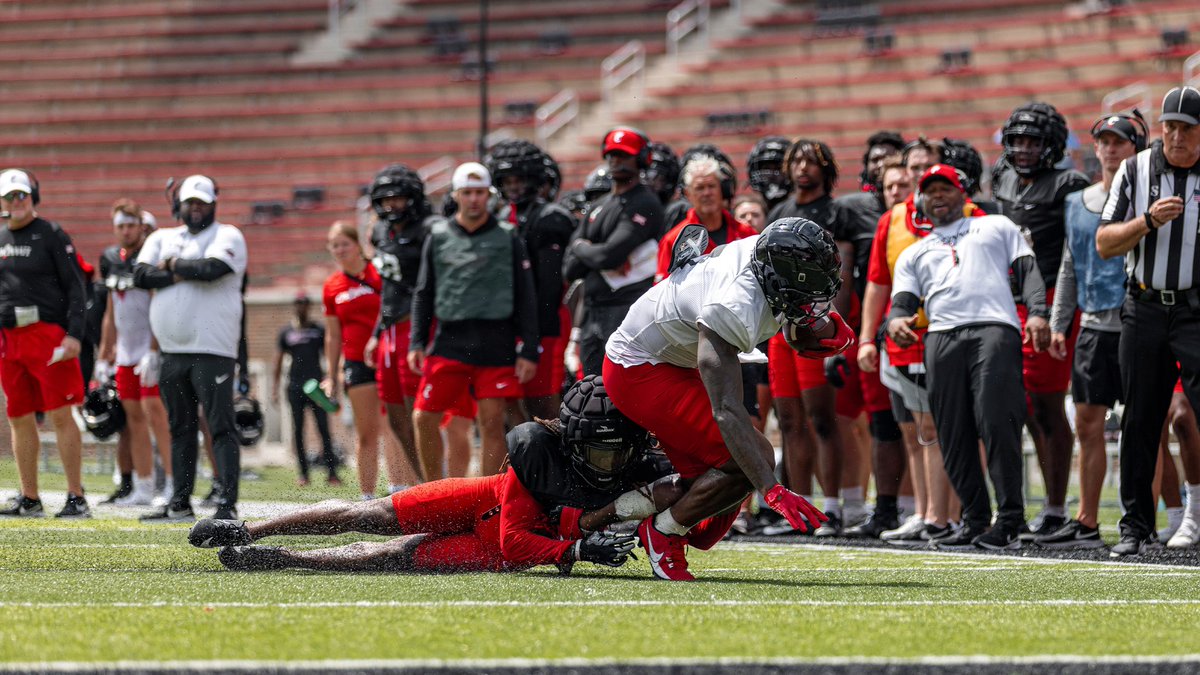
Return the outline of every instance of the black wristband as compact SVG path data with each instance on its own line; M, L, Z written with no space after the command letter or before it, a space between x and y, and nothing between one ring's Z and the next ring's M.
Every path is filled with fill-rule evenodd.
M1154 220L1148 209L1144 214L1145 223L1149 231L1153 231L1159 228L1154 225Z

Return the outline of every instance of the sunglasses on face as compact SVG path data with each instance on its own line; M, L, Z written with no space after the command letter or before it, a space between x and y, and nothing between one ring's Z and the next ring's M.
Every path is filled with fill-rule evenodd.
M3 200L13 202L22 202L30 196L27 193L18 191L16 191L2 197Z

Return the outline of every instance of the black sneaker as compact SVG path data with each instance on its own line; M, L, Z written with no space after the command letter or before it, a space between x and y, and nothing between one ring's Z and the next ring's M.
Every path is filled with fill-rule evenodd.
M228 506L226 507L219 507L214 514L213 519L216 520L221 520L234 521L238 520L238 515L235 506Z
M217 506L218 496L218 488L214 485L203 499L199 503L200 506L209 508Z
M187 504L180 505L174 504L168 504L156 510L141 516L139 520L146 523L167 523L190 522L195 521L195 516L191 506Z
M199 521L191 528L188 538L190 544L199 548L214 548L249 545L253 541L243 521L210 519L206 518Z
M1038 537L1033 541L1039 546L1049 549L1092 549L1104 547L1098 528L1089 528L1073 518L1055 532L1048 535Z
M884 531L892 530L899 527L898 513L887 514L876 511L863 523L847 529L843 533L845 537L878 539Z
M17 495L9 500L6 506L0 510L0 516L17 517L43 517L45 514L41 500L30 499L22 495Z
M1000 526L993 526L989 531L976 537L973 541L974 545L981 549L998 551L999 550L1018 550L1022 547L1016 528Z
M1042 514L1036 525L1031 529L1027 527L1020 528L1019 537L1022 541L1035 541L1039 537L1048 536L1055 533L1067 523L1066 517Z
M979 537L985 533L984 528L967 525L953 531L948 535L931 540L931 545L937 549L942 550L976 550L975 539Z
M1161 547L1155 536L1140 537L1132 534L1123 534L1120 538L1119 542L1110 549L1110 558L1123 558L1140 556L1143 552L1156 549Z
M231 570L247 571L284 569L290 566L290 561L284 549L276 547L254 546L223 547L218 554L219 561L227 568Z
M826 512L828 520L820 524L812 534L816 537L836 537L842 535L842 522L840 517L834 513L830 512Z
M92 514L85 498L85 497L69 493L63 509L54 516L57 518L91 518Z
M131 494L133 489L132 482L122 482L120 486L110 495L105 499L99 502L99 504L104 505L114 504L119 499L121 499Z

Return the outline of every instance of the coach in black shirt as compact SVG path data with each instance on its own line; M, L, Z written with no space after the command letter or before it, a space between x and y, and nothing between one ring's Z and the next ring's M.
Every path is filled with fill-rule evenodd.
M1195 242L1200 223L1200 91L1193 87L1176 87L1165 96L1161 113L1162 139L1123 163L1114 178L1097 235L1097 249L1105 259L1125 253L1130 274L1129 293L1122 309L1120 364L1125 409L1120 448L1120 495L1126 512L1120 522L1121 540L1112 550L1113 557L1138 555L1147 546L1156 544L1155 524L1156 504L1152 491L1160 433L1172 395L1173 386L1182 371L1182 383L1193 408L1200 400L1200 249Z
M309 380L322 381L324 377L321 367L321 360L325 337L324 327L318 323L311 321L308 314L312 302L305 294L299 294L294 301L294 320L280 330L273 376L272 403L278 404L283 357L286 352L291 358L288 375L287 398L292 415L294 443L300 470L299 484L303 486L309 483L309 467L304 441L304 412L306 408L312 411L322 442L322 459L328 470L328 481L332 484L340 484L336 471L336 459L333 450L326 412L304 393L303 386Z

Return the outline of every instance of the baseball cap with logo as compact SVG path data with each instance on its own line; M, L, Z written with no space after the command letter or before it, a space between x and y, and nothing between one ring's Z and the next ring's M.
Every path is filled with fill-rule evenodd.
M490 188L492 184L491 175L485 166L476 162L468 162L458 166L453 175L451 185L451 191L466 188Z
M628 128L618 127L608 132L604 138L602 156L607 156L610 152L617 151L636 156L648 146L648 140L644 134Z
M1163 98L1162 113L1159 118L1160 121L1179 121L1191 125L1200 125L1200 90L1191 86L1182 86L1171 89Z
M922 189L931 181L937 179L945 180L959 190L965 192L959 170L954 167L947 164L935 164L927 170L921 177L918 184L918 188Z
M33 190L31 180L27 173L18 169L9 169L0 173L0 196L9 195L15 192L22 192L28 194L32 194Z
M1100 134L1108 132L1113 134L1140 147L1145 142L1145 138L1141 130L1137 128L1131 117L1127 115L1112 115L1100 119L1093 125L1091 134L1094 138L1098 138Z
M190 199L197 199L208 204L212 204L216 202L217 198L217 193L215 185L211 179L202 175L194 175L186 177L181 185L178 196L181 203Z

